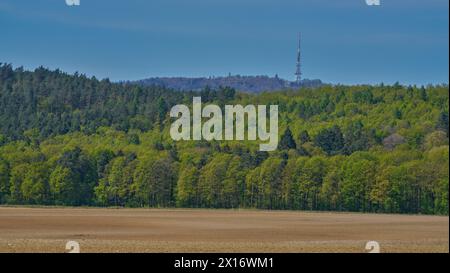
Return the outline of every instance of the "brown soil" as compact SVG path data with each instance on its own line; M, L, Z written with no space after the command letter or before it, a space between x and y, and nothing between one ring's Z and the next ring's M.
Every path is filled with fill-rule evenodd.
M18 208L0 207L0 252L66 252L65 247L67 241L72 240L79 242L82 252L295 252L366 252L365 246L368 241L378 241L382 252L449 252L449 217L332 213L287 212L283 211L219 210L120 209L68 208Z

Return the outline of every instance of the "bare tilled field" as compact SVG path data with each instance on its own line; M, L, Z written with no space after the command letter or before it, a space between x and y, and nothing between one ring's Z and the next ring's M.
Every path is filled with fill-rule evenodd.
M276 211L226 210L185 210L153 209L89 209L59 208L16 208L0 207L0 252L66 252L66 241L73 240L80 244L81 252L366 252L365 246L368 241L378 241L382 252L449 252L449 217L360 214L288 212Z

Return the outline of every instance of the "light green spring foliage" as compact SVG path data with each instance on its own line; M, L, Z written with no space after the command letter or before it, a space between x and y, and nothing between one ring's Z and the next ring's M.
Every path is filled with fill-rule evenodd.
M87 106L69 91L66 100L78 100L71 106L59 104L59 97L31 96L32 107L16 117L2 112L0 130L0 204L90 205L103 206L158 207L245 208L439 214L448 215L449 152L448 139L448 86L408 87L398 85L388 86L324 86L320 88L266 93L256 95L219 91L216 96L210 90L208 103L225 104L279 105L281 145L277 151L269 153L258 152L258 142L244 141L215 142L197 141L173 142L169 135L170 119L167 112L175 103L190 103L195 93L161 95L162 90L147 90L136 87L126 87L127 93L122 92L120 85L80 78L73 79L65 74L65 80L81 81L83 88L92 85L87 92L98 101ZM6 82L0 90L0 101L9 101L14 92L23 92ZM15 72L17 82L27 83L27 74ZM109 88L115 97L107 97ZM59 125L52 131L53 121Z

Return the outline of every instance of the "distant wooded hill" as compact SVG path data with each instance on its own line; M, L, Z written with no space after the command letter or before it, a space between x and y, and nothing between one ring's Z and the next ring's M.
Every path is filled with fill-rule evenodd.
M303 87L307 87L311 88L323 86L322 81L317 79L313 80L304 79L300 84L282 79L277 76L273 77L263 76L246 76L234 75L236 76L218 77L208 77L210 78L203 77L197 78L175 77L160 77L150 78L138 81L136 83L146 86L160 86L181 91L199 91L208 87L212 89L217 89L221 87L230 87L242 92L257 93L268 91L279 91L279 90Z

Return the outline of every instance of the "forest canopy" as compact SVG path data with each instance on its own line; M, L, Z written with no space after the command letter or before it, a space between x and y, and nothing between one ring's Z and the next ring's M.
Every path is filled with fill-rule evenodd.
M180 92L156 86L144 86L128 83L115 83L76 73L72 75L39 67L32 72L6 64L0 64L0 204L94 206L228 208L246 208L434 214L448 215L449 157L448 85L425 86L382 85L326 85L316 88L250 94L240 93L230 88L206 89L198 92ZM193 96L201 96L204 103L227 104L279 105L279 150L272 152L260 152L256 141L172 141L169 131L172 120L167 112L176 104L191 105Z

